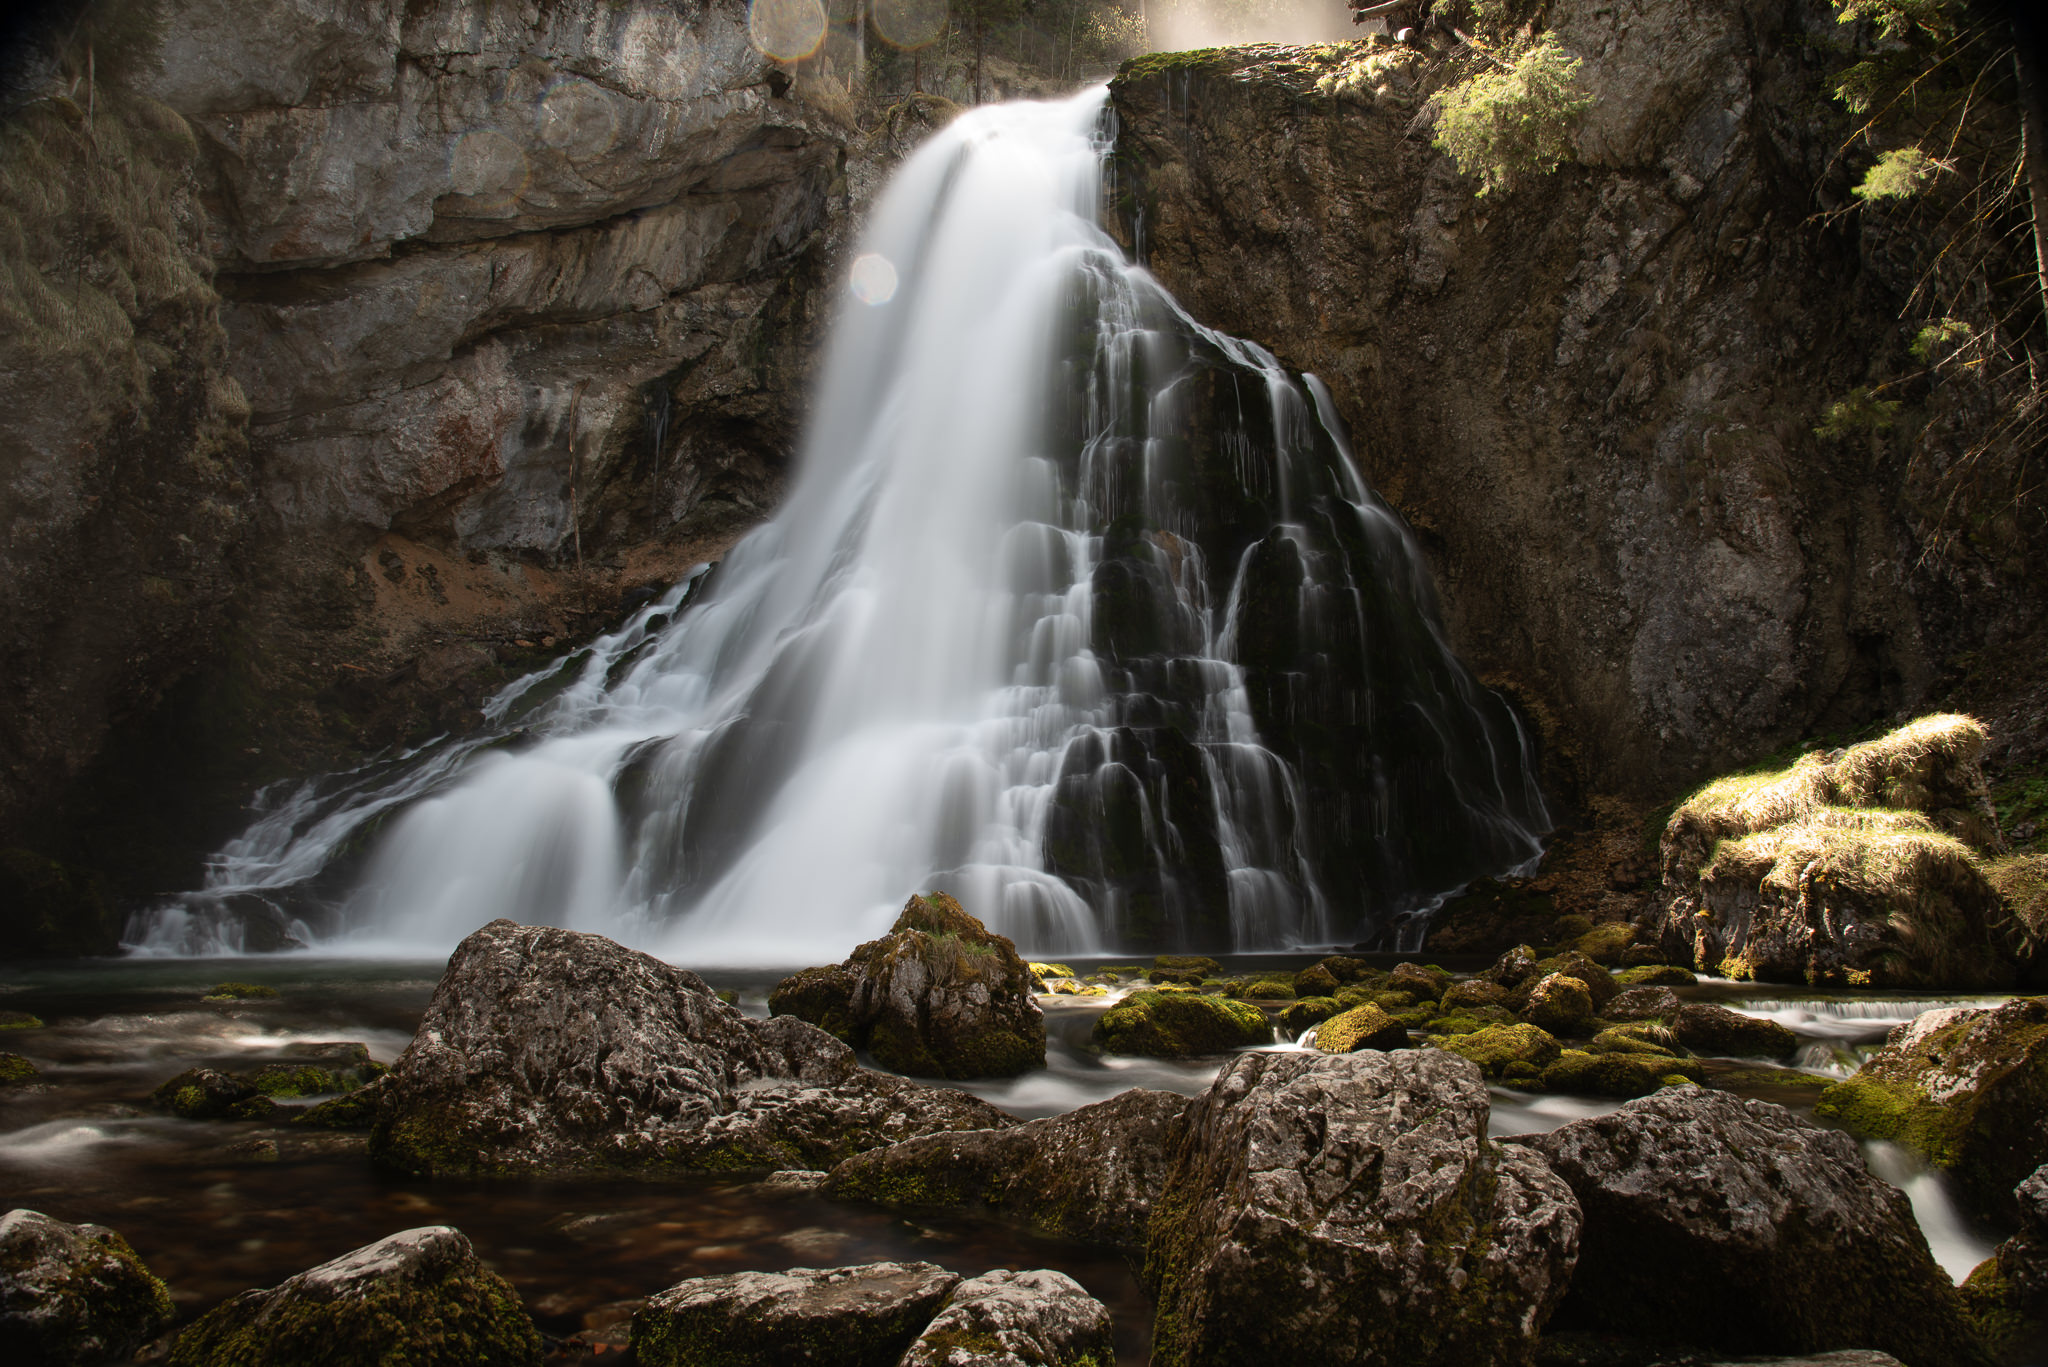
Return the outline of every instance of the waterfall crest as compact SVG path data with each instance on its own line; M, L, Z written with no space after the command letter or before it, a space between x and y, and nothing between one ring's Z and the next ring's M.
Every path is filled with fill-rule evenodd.
M1513 712L1455 661L1439 631L1427 572L1405 527L1364 485L1326 392L1261 349L1196 324L1097 225L1108 120L1101 89L1062 103L992 105L967 112L905 162L876 206L837 318L797 479L785 507L719 563L640 610L621 628L498 694L477 734L263 796L258 820L215 859L207 888L138 920L130 939L172 953L236 947L233 908L258 898L316 942L439 950L496 915L594 930L697 964L822 962L883 931L909 892L939 886L1031 954L1292 948L1380 933L1458 884L1529 861L1548 822Z

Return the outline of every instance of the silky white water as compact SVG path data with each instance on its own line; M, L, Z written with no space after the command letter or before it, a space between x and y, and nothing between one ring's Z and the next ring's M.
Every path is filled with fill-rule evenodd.
M798 473L786 506L705 577L694 577L602 639L493 698L480 734L264 796L257 821L215 858L207 889L137 919L129 937L141 948L185 954L248 948L239 908L261 899L298 939L352 952L442 950L495 916L593 930L693 964L822 962L885 930L909 893L941 887L1029 953L1052 956L1128 947L1274 949L1339 942L1421 907L1464 879L1529 860L1547 823L1520 728L1448 654L1407 532L1364 486L1325 393L1254 346L1198 326L1097 225L1106 139L1102 91L1060 103L986 106L965 114L906 161L874 209L833 334Z

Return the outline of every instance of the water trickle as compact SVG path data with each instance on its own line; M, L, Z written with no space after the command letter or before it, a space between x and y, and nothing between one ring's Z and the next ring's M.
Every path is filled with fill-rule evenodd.
M1446 888L1529 861L1547 820L1515 716L1448 652L1413 538L1365 485L1326 390L1254 345L1200 327L1096 223L1110 122L1099 90L1064 103L987 106L964 115L907 161L877 205L834 333L798 480L784 509L707 576L645 607L620 629L494 698L482 733L266 797L258 821L218 858L206 890L137 923L130 938L175 953L239 947L206 939L252 897L349 950L438 947L497 915L593 929L693 963L822 961L882 931L910 891L941 886L1030 953L1273 949L1356 940L1434 903Z

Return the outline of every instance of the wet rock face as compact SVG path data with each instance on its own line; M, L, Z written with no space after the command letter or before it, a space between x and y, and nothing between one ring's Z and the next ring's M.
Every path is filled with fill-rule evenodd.
M2016 998L1994 1009L1948 1008L1925 1013L1892 1031L1883 1047L1853 1076L1820 1094L1816 1115L1866 1136L1891 1140L1912 1149L1945 1174L1959 1198L1980 1215L2009 1219L2013 1189L2048 1158L2048 998Z
M1313 1343L1318 1362L1443 1364L1524 1361L1571 1275L1581 1220L1571 1192L1528 1150L1487 1140L1488 1094L1476 1067L1436 1049L1385 1054L1247 1054L1233 1061L1192 1107L1152 1222L1143 1279L1156 1300L1155 1361L1166 1364L1226 1364L1288 1359Z
M831 1364L835 1367L894 1367L962 1279L930 1263L879 1263L847 1268L823 1269L796 1268L782 1273L750 1272L685 1281L651 1298L634 1318L631 1339L636 1361L649 1367L780 1367L784 1364Z
M936 1131L1004 1127L1014 1120L978 1099L862 1069L842 1042L792 1016L752 1021L718 999L696 976L598 936L499 920L470 935L453 955L414 1040L380 1084L372 1154L385 1163L424 1175L647 1169L825 1168L859 1151Z
M20 1367L55 1367L125 1361L170 1323L174 1310L168 1290L147 1268L117 1232L94 1224L71 1225L31 1210L15 1209L0 1217L0 1356Z
M460 1361L486 1367L538 1367L543 1357L541 1338L510 1285L482 1265L466 1237L448 1226L435 1226L403 1231L300 1274L271 1289L249 1291L212 1310L179 1335L169 1357L170 1367L214 1367L223 1363L274 1364L322 1361Z
M911 897L888 936L859 946L840 967L808 970L783 981L770 997L771 1012L803 1018L868 1051L885 1067L917 1075L956 1078L1010 1076L1044 1065L1045 1023L1029 968L1006 937L992 934L946 893Z
M902 1357L899 1367L1108 1367L1116 1361L1109 1310L1066 1274L1048 1270L1012 1271L999 1269L960 1283L951 1293L944 1307Z
M1142 1253L1151 1211L1164 1182L1188 1099L1173 1093L1134 1088L1109 1100L1005 1129L932 1135L852 1157L832 1170L825 1188L828 1195L904 1208L982 1206L1050 1234Z
M1482 200L1415 122L1447 71L1425 57L1377 91L1333 96L1318 88L1348 59L1342 50L1268 47L1138 59L1116 79L1118 231L1192 313L1320 376L1357 432L1367 477L1420 534L1443 596L1449 637L1477 674L1536 703L1553 776L1654 802L1682 784L1814 731L1824 717L1878 716L1923 696L1941 658L2040 620L2040 588L2007 571L1967 607L1947 593L1912 531L1925 491L1899 447L1821 441L1817 417L1902 334L1897 316L1917 271L1875 245L1905 235L1873 217L1841 234L1785 230L1848 189L1829 161L1846 128L1813 47L1833 13L1798 0L1705 0L1617 6L1569 0L1546 8L1542 23L1576 56L1593 106L1579 135L1574 166Z
M1812 1125L1776 1105L1686 1086L1627 1103L1617 1111L1519 1141L1540 1152L1576 1195L1586 1218L1579 1263L1556 1325L1763 1354L1873 1347L1920 1365L1974 1362L1971 1333L1951 1281L1934 1262L1903 1193L1869 1174L1849 1136ZM1855 1286L1854 1296L1814 1296L1815 1285Z

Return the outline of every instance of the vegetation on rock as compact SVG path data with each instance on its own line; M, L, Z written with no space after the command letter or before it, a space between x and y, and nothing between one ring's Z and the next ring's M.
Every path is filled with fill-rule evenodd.
M32 1210L15 1209L0 1217L0 1344L11 1362L35 1367L125 1361L170 1323L175 1311L168 1291L117 1232L95 1224L68 1224Z
M1572 154L1571 134L1580 116L1593 104L1577 82L1581 59L1565 51L1552 36L1546 36L1500 58L1485 54L1485 66L1466 79L1439 92L1432 100L1438 115L1433 141L1456 161L1460 171L1481 181L1478 196L1515 185L1519 179L1551 173Z
M1254 1006L1220 997L1146 990L1135 992L1115 1004L1096 1021L1092 1037L1094 1045L1107 1053L1172 1058L1190 1058L1271 1043L1272 1029L1263 1013Z

